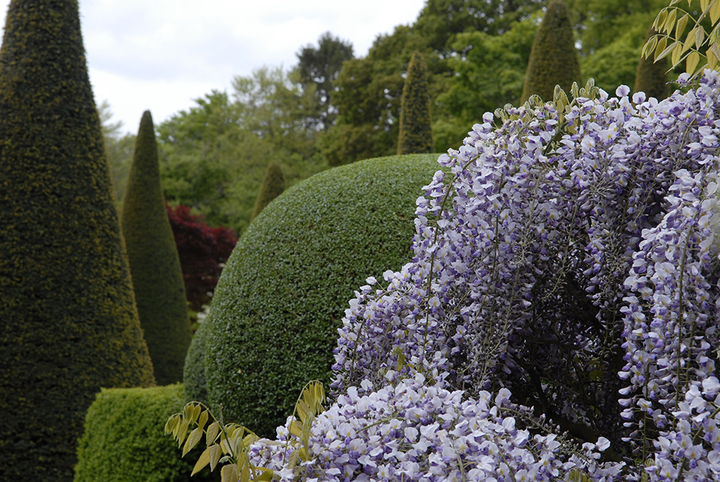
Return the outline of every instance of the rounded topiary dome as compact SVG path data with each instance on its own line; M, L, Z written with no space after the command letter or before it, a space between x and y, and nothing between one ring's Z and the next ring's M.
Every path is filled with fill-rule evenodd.
M207 392L210 404L216 407L221 404L225 420L243 424L262 436L271 436L291 412L304 383L314 379L329 383L337 334L345 310L355 291L372 275L381 281L383 272L389 269L397 270L412 259L411 243L414 232L415 201L440 167L435 153L371 159L322 172L290 188L264 209L240 239L221 276L211 307L205 353Z

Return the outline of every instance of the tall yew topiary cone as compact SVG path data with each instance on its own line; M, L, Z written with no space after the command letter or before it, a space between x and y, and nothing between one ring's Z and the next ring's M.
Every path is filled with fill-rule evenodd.
M670 67L668 57L663 58L657 62L654 61L654 54L648 58L640 57L639 61L634 85L633 92L644 92L648 98L653 97L659 100L666 98L670 92L667 73ZM650 37L656 34L654 29L650 27L647 33L645 41L649 40Z
M547 7L546 13L537 31L531 50L521 101L523 104L532 94L537 94L545 101L553 100L555 85L560 85L565 92L569 93L573 82L581 83L581 72L571 24L567 7L561 0L550 0Z
M140 326L105 153L100 124L88 76L76 0L10 0L0 55L0 415L0 481L73 481L77 439L82 435L84 414L102 387L153 386L152 366Z
M267 168L264 177L254 208L251 218L251 221L274 199L281 194L285 188L285 181L281 166L276 162L271 162Z
M182 381L185 356L192 336L180 263L172 230L167 214L161 186L157 148L152 117L150 111L145 111L141 119L122 207L121 225L126 244L139 316L152 361L156 379L159 385L166 385Z
M401 101L401 108L397 154L429 153L433 152L433 145L431 113L431 103L426 76L427 67L423 57L419 52L414 51L408 65L407 76L405 80Z

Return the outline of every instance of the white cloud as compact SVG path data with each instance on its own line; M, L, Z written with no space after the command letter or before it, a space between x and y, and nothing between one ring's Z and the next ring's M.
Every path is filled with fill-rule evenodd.
M157 124L174 113L189 108L195 99L214 89L229 90L232 77L236 75L248 75L263 65L290 67L296 64L296 54L302 46L316 42L319 36L327 31L353 44L356 56L364 56L378 34L392 32L395 26L414 22L425 0L366 0L359 2L336 0L272 0L268 1L228 0L80 0L81 20L91 79L97 101L108 100L117 120L122 120L127 131L134 131L144 109L150 109ZM1 19L3 26L9 0L0 0Z

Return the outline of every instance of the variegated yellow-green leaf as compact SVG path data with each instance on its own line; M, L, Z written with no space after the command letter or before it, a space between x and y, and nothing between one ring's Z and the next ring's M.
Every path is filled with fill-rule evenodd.
M682 48L683 52L685 52L694 46L696 37L695 36L696 30L697 32L698 27L697 26L690 30L684 43Z
M209 455L209 461L212 472L215 468L222 455L222 449L220 445L214 444L207 448Z
M642 52L642 56L645 58L649 58L654 51L658 43L659 35L654 35L644 44Z
M678 47L678 42L674 42L668 46L661 52L659 56L656 57L656 61L661 59L672 53L675 48Z
M665 50L667 43L667 37L660 37L656 46L655 51L655 61L657 61L660 54ZM573 98L577 97L574 94Z
M301 447L301 448L297 450L298 455L301 460L304 461L308 461L310 458L308 450L304 447Z
M193 423L197 421L199 416L200 415L202 411L202 407L199 405L195 405L193 408L192 417L192 421Z
M198 423L198 428L203 429L208 420L209 416L209 415L208 411L203 411L200 415L200 416L197 423Z
M297 437L301 437L303 428L303 423L299 421L296 420L291 423L289 428L290 434L295 436Z
M310 412L307 419L304 423L303 428L301 434L301 438L302 444L306 447L308 447L309 443L310 432L314 418Z
M242 468L240 478L240 482L250 482L251 472L249 465L246 463L242 465Z
M699 55L697 51L693 51L688 55L686 62L686 72L691 75L693 75L698 64L700 59Z
M191 420L195 405L192 402L185 405L183 412L183 420Z
M661 31L663 28L668 15L667 8L663 8L659 13L656 18L653 24L653 28L657 31Z
M672 52L671 61L673 68L678 65L681 60L682 53L682 49L678 45Z
M684 14L678 21L676 27L676 32L675 34L676 38L680 39L687 25L689 18L688 14Z
M696 31L695 34L695 44L698 49L701 48L705 39L705 31L703 27L699 26Z
M274 473L272 470L262 467L255 468L260 471L260 474L255 476L255 480L259 481L260 482L269 482L272 480Z
M243 440L244 447L248 447L252 444L256 442L260 439L258 436L253 433L249 433L251 434L246 435Z
M716 44L712 44L710 47L710 51L714 54L717 59L720 59L720 45Z
M715 0L711 6L710 9L709 13L712 25L716 24L720 18L720 1Z
M712 53L713 52L709 50L706 52L708 64L708 68L715 70L715 68L718 64L718 60L716 56Z
M670 9L668 13L667 18L664 25L664 31L668 34L670 34L675 26L675 23L677 14L677 10L675 9Z
M237 482L239 478L238 469L236 464L228 464L223 466L221 472L221 482Z
M214 422L208 426L206 434L206 444L208 445L212 444L215 440L217 436L220 431L220 425L218 422Z
M190 434L184 446L182 455L183 457L201 440L203 433L202 429L198 427L193 430Z
M207 466L210 461L210 451L208 447L200 456L193 469L191 476L195 475L195 474L201 470L206 466Z
M181 447L187 436L187 432L189 424L189 420L184 420L179 424L178 433L176 437L178 441L178 447Z
M303 423L304 423L306 417L309 412L309 408L308 406L303 399L298 400L298 401L296 405L296 409L298 416Z
M179 422L178 416L174 415L170 417L166 423L164 430L165 434L169 434L173 433L174 429Z
M701 10L704 12L707 8L709 4L709 0L700 0Z
M291 469L295 468L297 464L298 458L299 457L298 450L296 450L292 452L288 458L288 462L287 467Z

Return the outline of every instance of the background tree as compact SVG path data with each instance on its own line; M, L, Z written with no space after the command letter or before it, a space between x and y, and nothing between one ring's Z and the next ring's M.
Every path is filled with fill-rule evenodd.
M84 414L101 387L148 386L154 384L152 366L140 327L102 139L100 122L87 72L77 1L12 0L8 7L0 59L0 288L0 409L4 417L0 427L0 480L39 480L72 481L76 442L82 433Z
M127 179L132 161L135 143L135 135L130 133L122 133L123 121L112 122L113 115L110 105L106 99L98 107L98 111L101 123L106 155L109 163L118 207L122 205L122 200L124 195Z
M313 117L314 127L326 132L334 123L337 115L337 110L332 103L333 83L336 79L344 62L353 58L353 48L351 43L332 36L329 31L320 36L317 49L312 45L303 46L297 54L298 64L295 70L299 77L299 83L306 92L310 88L314 93L318 113Z
M121 223L123 235L126 243L138 312L158 384L167 385L182 381L185 356L192 336L186 304L186 298L181 269L172 229L166 213L159 172L157 147L151 111L145 111L140 122L131 169L122 206Z
M251 220L252 221L269 203L283 192L285 188L285 181L280 164L276 162L272 162L268 166L256 201Z
M532 94L537 94L545 101L552 100L555 86L559 85L565 92L569 92L573 82L581 82L580 66L576 49L574 36L567 7L562 0L550 0L546 12L536 34L529 61L522 95L520 101L525 102Z
M197 313L202 311L204 306L208 304L213 296L214 290L225 263L231 254L237 241L237 237L232 229L224 227L209 227L203 220L203 216L193 215L188 207L180 205L173 207L166 204L166 210L172 229L180 261L188 306L194 312L193 319L197 321Z
M412 54L408 67L402 94L398 146L397 154L432 153L433 146L431 112L431 100L428 93L426 75L427 67L421 54L417 51Z

